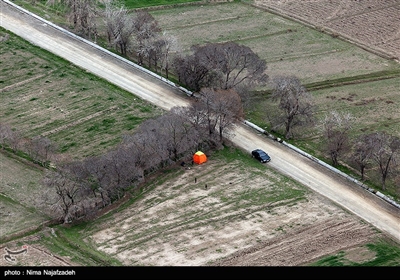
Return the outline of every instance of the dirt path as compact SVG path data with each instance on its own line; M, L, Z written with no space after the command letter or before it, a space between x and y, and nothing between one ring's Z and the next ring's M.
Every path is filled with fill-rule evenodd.
M39 21L12 9L2 1L0 5L0 20L1 26L13 32L19 36L70 61L91 72L108 80L142 98L165 109L178 105L184 105L188 104L184 94L168 85L164 84L159 80L134 69L126 63L107 55L98 50L71 37L64 35L57 30ZM354 214L381 230L396 240L400 242L400 210L379 198L355 185L294 151L255 132L244 125L239 125L235 131L235 136L231 139L237 146L248 152L255 148L261 148L267 151L271 155L272 161L268 164L281 173L286 174ZM345 222L341 224L325 224L322 229L331 227L341 233L352 242L351 236L356 236L364 230L349 231L345 230L352 222ZM254 249L249 248L239 253L245 256L244 260L257 263L265 261L265 255L261 254L251 255ZM301 236L310 238L314 236L316 231L310 228L303 230ZM258 245L266 251L271 249L269 242ZM224 264L234 264L235 260L231 258ZM299 242L294 232L292 243ZM296 246L297 250L303 250L303 246ZM295 264L299 261L287 260Z

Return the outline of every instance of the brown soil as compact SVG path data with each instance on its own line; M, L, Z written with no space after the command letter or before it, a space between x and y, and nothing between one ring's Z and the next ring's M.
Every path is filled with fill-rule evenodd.
M68 257L61 257L54 254L39 244L31 245L30 246L31 242L39 241L40 237L37 235L33 235L28 237L2 245L0 248L1 255L0 262L0 267L3 266L79 266L79 264L70 261ZM42 232L45 234L56 234L52 229L47 229ZM12 259L8 258L9 252L14 252L14 253L22 251L24 248L26 251L19 254L15 254L11 255Z
M254 0L255 6L268 9L309 24L315 27L330 33L335 36L340 36L367 49L394 59L400 61L400 19L399 15L400 7L400 3L396 0L366 0L362 1L338 0L304 0L300 1L296 0Z
M341 251L367 250L364 245L375 240L380 236L374 228L316 193L307 194L306 201L294 202L289 200L285 202L259 205L247 205L243 207L233 207L231 203L222 202L218 197L231 195L248 189L259 190L261 195L263 189L273 190L274 186L265 181L265 177L250 178L251 171L228 171L241 169L234 163L220 167L220 162L211 160L200 166L195 166L172 180L168 180L130 208L113 216L101 229L89 238L98 245L98 249L114 256L126 265L165 266L297 266L305 265L321 257ZM266 178L274 178L272 171L265 169ZM238 201L238 197L231 197L232 201ZM211 216L206 221L202 218L207 215ZM205 183L209 184L206 191Z
M215 263L215 265L222 266L298 266L309 262L314 259L318 259L329 254L333 254L338 251L345 250L352 246L362 245L373 236L371 228L356 221L349 219L342 220L328 219L314 224L297 231L294 231L261 243L244 250L239 251ZM356 254L361 251L366 251L368 255L375 255L362 246L355 249L351 249L350 254L352 261L362 262L364 260Z

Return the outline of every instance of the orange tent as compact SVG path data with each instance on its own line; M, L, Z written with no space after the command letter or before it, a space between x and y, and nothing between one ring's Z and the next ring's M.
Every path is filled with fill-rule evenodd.
M201 164L207 161L207 157L203 152L199 151L197 151L193 156L193 162L199 164Z

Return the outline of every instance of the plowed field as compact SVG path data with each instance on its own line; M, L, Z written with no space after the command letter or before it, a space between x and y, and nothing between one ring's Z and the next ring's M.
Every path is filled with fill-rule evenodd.
M400 3L396 0L365 0L361 1L339 0L304 0L300 1L294 0L254 0L255 5L264 8L266 8L310 24L323 30L328 30L332 33L339 35L368 49L383 53L398 60L400 59Z
M324 256L344 251L349 260L361 263L373 259L376 254L366 248L366 244L384 237L374 227L325 198L292 180L283 178L267 165L255 162L256 167L243 167L243 162L237 161L227 162L211 159L206 163L156 176L141 199L125 209L97 222L93 229L82 231L82 239L96 249L118 259L126 266L142 265L149 266L295 266L306 265ZM39 266L48 265L55 266L76 265L66 256L62 257L54 255L40 245L29 245L27 253L15 256L19 264ZM40 241L40 235L57 236L57 231L48 229L37 235L6 244L5 248L17 251L22 249L20 244L28 244L33 240ZM3 257L0 265L11 265Z

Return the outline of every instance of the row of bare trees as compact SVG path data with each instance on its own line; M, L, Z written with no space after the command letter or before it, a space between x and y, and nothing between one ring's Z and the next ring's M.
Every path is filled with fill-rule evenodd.
M131 54L135 56L139 65L142 65L146 59L148 67L153 68L157 71L161 72L165 71L166 76L168 79L169 71L169 54L177 49L177 42L175 37L169 35L161 29L154 17L148 12L144 10L130 11L120 4L113 1L108 1L105 6L104 17L104 21L106 28L108 44L113 46L124 56Z
M0 143L2 150L7 149L14 153L21 152L25 154L35 163L39 164L43 166L48 166L50 162L56 153L58 148L57 145L48 138L47 137L39 136L31 138L26 138L22 137L22 133L14 129L8 124L4 123L0 123Z
M353 164L358 168L361 175L361 180L365 180L365 173L367 168L376 169L381 179L381 188L386 191L386 182L389 175L398 176L400 172L398 168L400 161L400 138L389 134L383 131L362 134L352 141L349 136L352 127L354 119L350 113L340 113L336 111L330 111L321 122L324 137L326 149L330 156L333 166L337 166L340 155L349 157L349 162Z
M66 9L66 14L67 20L77 34L96 41L100 35L98 30L103 30L103 26L97 26L102 22L105 28L105 37L110 47L114 48L124 56L132 56L136 57L138 64L142 65L145 59L149 68L153 68L162 73L164 70L168 79L169 59L169 54L178 48L176 38L162 31L158 23L150 13L144 10L131 11L126 8L122 2L113 0L101 2L97 0L48 0L46 4L51 5L62 4ZM104 9L98 8L104 5Z
M190 55L184 56L180 54L179 46L176 38L163 31L154 17L147 10L128 10L120 1L106 1L104 10L96 9L97 0L60 0L68 7L67 18L77 32L86 35L93 33L97 36L96 17L101 18L104 22L108 44L113 47L124 56L134 56L139 65L147 64L149 68L169 76L170 64L179 80L190 90L197 92L204 87L226 89L235 88L239 93L239 89L248 89L260 84L265 84L268 77L265 73L266 65L265 61L260 59L249 47L230 42L224 43L211 43L201 46L193 46Z
M71 24L76 32L88 38L92 38L96 41L98 35L97 18L99 15L99 11L98 7L99 1L97 0L47 0L46 4L53 6L61 4L67 8L66 14L68 23Z
M316 111L312 96L301 83L297 77L291 76L277 76L271 82L272 88L271 101L277 102L277 111L268 118L271 124L272 130L277 130L282 129L283 133L287 139L294 138L293 129L304 126L309 127L319 124L321 128L321 140L324 144L324 147L330 158L333 166L337 167L340 159L352 165L359 170L361 177L361 181L365 180L365 173L367 168L377 173L381 179L381 188L386 191L386 186L387 178L391 176L395 178L399 177L400 149L400 138L389 134L383 131L362 134L355 139L350 138L354 123L354 118L350 113L333 111L328 112L319 122L316 121L314 112Z
M97 0L61 0L68 8L68 17L78 31L88 24L84 22L95 22L94 16L97 15L104 22L107 42L124 56L134 55L139 65L144 63L160 72L164 72L168 79L170 69L174 72L180 83L188 89L196 93L205 88L220 90L234 90L239 95L244 105L253 88L265 86L269 78L266 72L266 62L262 59L248 47L234 42L214 43L192 46L190 53L186 55L180 54L177 39L163 32L154 17L147 10L129 10L119 1L106 1L102 13L99 9L94 12L86 12L95 10ZM293 95L302 104L293 109L296 104L285 104L281 102L280 107L288 106L286 110L287 115L283 119L286 123L286 136L291 137L291 127L297 125L296 121L310 121L312 113L310 106L302 107L308 103L304 98L307 94L299 85L299 81L295 79L285 79L277 79L275 85L279 88L275 91L280 95L285 94L284 91L293 91L286 95L288 102L293 103ZM281 117L275 121L277 126L282 121Z
M229 133L238 121L242 119L243 113L239 96L231 90L222 90L204 89L196 100L188 107L175 107L160 117L143 122L134 134L124 135L120 144L114 149L102 155L86 158L80 161L65 162L57 164L57 169L48 169L43 181L49 190L43 198L44 203L49 206L49 213L65 222L73 221L79 218L91 218L99 209L108 205L122 197L127 188L137 185L144 179L146 175L166 166L191 157L198 149L208 150L221 147L225 137L229 137Z

